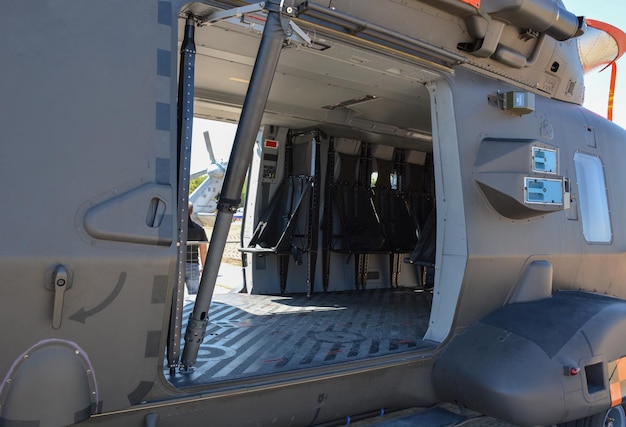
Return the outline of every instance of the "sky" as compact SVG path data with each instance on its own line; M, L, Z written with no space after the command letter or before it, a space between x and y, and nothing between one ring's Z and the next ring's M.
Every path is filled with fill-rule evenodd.
M193 126L191 172L195 173L204 169L209 165L209 157L206 151L203 134L205 130L209 131L215 156L217 161L228 161L237 126L230 124L195 118ZM569 11L577 15L605 22L621 29L626 32L626 11L623 0L562 0ZM606 118L611 71L609 68L603 71L592 71L585 76L585 102L583 106ZM613 121L626 129L626 54L617 63L618 70L616 84L613 113Z
M210 163L210 158L206 148L204 136L205 131L209 132L212 147L216 161L220 162L229 160L232 145L236 131L236 125L229 123L212 121L195 117L193 125L191 163L190 170L192 174L206 169Z

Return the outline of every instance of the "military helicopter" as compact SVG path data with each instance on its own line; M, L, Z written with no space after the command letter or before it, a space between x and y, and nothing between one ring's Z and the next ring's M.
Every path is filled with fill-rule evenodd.
M0 176L4 206L0 214L1 336L0 426L114 425L119 426L333 426L406 408L427 408L446 402L522 426L625 426L626 229L623 225L626 130L583 108L585 70L617 61L626 42L624 32L572 14L560 0L439 0L313 1L155 0L45 3L8 0L0 17L0 52L3 58ZM183 299L192 117L239 123L220 196L199 291L192 305ZM233 215L239 206L244 181L247 185L240 247L242 292L216 294L215 283Z
M209 131L203 132L205 144L210 161L209 167L190 175L190 180L202 177L207 176L189 196L189 201L193 207L193 220L197 221L204 226L210 226L214 223L217 206L216 198L221 190L227 166L227 162L218 162L215 157L212 146Z

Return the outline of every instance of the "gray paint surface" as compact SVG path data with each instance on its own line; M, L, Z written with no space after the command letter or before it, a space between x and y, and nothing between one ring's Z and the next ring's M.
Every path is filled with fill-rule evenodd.
M332 3L343 19L373 23L366 37L305 14L293 20L327 50L310 49L291 40L283 49L262 121L264 137L286 135L286 129L321 129L321 158L325 160L331 136L411 151L421 158L433 154L437 223L437 254L434 296L426 338L440 345L436 351L417 351L372 362L347 363L340 368L293 372L287 375L178 390L166 380L163 361L177 266L176 129L176 66L183 2L145 0L136 3L65 1L58 5L8 1L0 18L0 57L6 58L0 83L2 120L0 127L0 187L5 207L0 214L0 295L3 317L0 332L4 345L0 363L0 377L9 380L19 377L22 358L30 348L53 370L56 340L74 343L93 367L75 370L69 381L85 392L66 400L64 411L43 421L52 424L65 423L70 412L77 422L87 417L86 403L94 415L85 424L140 425L147 414L158 414L159 425L194 425L210 419L217 425L248 425L276 420L276 425L320 423L381 407L430 405L443 398L434 392L430 375L433 363L455 336L508 302L518 287L534 289L524 278L533 262L551 264L553 276L544 275L537 295L559 290L582 290L626 299L624 251L626 232L619 216L626 201L618 183L624 181L624 130L582 109L582 72L575 39L559 41L561 30L550 30L537 50L538 40L519 39L520 26L529 24L527 9L505 26L496 43L529 63L518 69L501 52L491 57L458 50L458 43L474 43L485 31L475 9L451 0L357 2L337 0ZM259 41L262 13L243 26L236 20L197 27L198 59L194 109L200 117L237 122ZM498 187L505 205L498 205L479 183L485 173L547 178L519 160L489 163L484 155L485 141L534 141L557 150L559 168L555 176L569 183L571 204L522 218L506 216L518 206L508 200L522 194L514 179ZM613 237L608 244L588 244L583 236L574 154L578 152L602 159ZM41 407L54 414L44 395L60 392L57 381L29 382L23 401L6 385L0 391L3 420L28 423L39 421L27 408ZM279 280L277 259L250 259L245 273L248 287L271 294ZM279 182L263 182L260 152L255 150L250 177L257 199L249 201L250 222L259 221L262 197L274 195ZM492 99L509 90L535 94L535 110L526 116L503 111ZM343 254L331 254L332 291L352 289L355 269ZM386 253L370 257L371 287L389 287ZM580 392L563 416L581 416L608 406L606 398L589 403ZM227 0L184 6L199 17L236 6ZM71 273L71 286L61 291L50 283L59 264ZM599 329L598 343L618 335L623 314L616 312L611 328ZM304 271L291 264L288 288L303 292ZM533 0L541 19L551 20L547 1ZM333 109L323 108L370 95L369 101ZM575 335L559 347L579 351L581 345ZM547 334L538 338L544 350L558 343ZM626 351L613 342L607 363ZM416 288L416 276L408 273L401 286ZM499 23L512 12L492 10ZM542 370L562 362L548 360ZM322 222L313 230L322 234Z

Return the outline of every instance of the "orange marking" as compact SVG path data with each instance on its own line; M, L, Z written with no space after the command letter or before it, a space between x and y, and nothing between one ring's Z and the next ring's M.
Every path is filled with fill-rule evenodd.
M617 365L616 372L618 376L618 382L625 381L626 379L626 360L623 358L617 360Z
M480 6L481 0L461 0L462 2L470 5L478 9Z
M616 83L617 71L617 66L616 62L612 62L612 70L610 83L609 94L608 104L607 119L613 122L613 116L614 96Z
M611 406L614 407L621 404L622 402L621 390L621 386L619 382L616 382L611 384L610 385Z

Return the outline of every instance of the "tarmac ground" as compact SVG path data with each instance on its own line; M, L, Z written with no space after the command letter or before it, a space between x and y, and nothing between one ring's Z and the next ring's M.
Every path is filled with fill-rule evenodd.
M359 427L469 427L517 427L506 422L489 417L483 415L451 404L442 404L429 408L413 408L391 413L354 422L352 420L349 425Z

